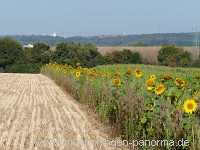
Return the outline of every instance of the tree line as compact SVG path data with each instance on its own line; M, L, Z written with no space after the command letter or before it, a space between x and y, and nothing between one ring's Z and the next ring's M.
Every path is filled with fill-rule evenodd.
M93 44L84 44L69 42L71 43L61 43L57 45L55 50L51 50L50 46L46 44L42 43L38 43L34 44L33 48L24 48L19 42L9 37L4 38L0 38L0 72L26 73L39 73L42 65L52 62L53 63L68 64L76 67L77 63L84 67L94 67L98 65L115 64L135 64L144 63L139 53L137 52L133 52L127 49L120 51L116 51L102 55L97 51L97 47ZM179 66L184 67L189 67L191 66L196 67L200 67L200 59L193 62L191 58L191 54L185 51L181 48L179 48L173 45L166 45L161 48L158 55L158 60L160 65L175 67Z
M33 48L25 48L18 42L10 37L0 38L0 72L26 73L39 73L42 65L52 62L53 63L68 64L74 66L76 66L77 63L84 67L93 67L98 65L109 64L123 63L127 64L136 63L141 63L141 58L138 52L132 52L129 50L125 50L121 52L117 52L109 53L104 56L99 53L96 46L92 44L84 44L69 42L71 43L61 43L56 45L56 50L51 50L50 46L46 44L42 43L38 43L34 44Z

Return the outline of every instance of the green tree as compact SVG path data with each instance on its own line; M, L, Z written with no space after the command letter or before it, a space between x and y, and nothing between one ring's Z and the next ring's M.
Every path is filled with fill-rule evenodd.
M99 52L97 50L96 46L92 44L88 44L72 43L61 43L57 45L56 50L53 55L53 61L64 64L69 64L73 66L74 66L78 63L80 63L81 66L88 67L92 67L102 63L103 62L103 58Z
M23 57L23 50L22 46L18 42L11 38L7 37L5 38L1 38L0 41L0 68L3 68L4 71L6 67L15 63L20 63L23 59L24 55Z
M51 56L51 52L49 46L45 44L41 43L36 43L33 48L25 48L23 51L23 57L20 58L23 59L19 62L13 64L6 67L6 72L24 73L39 73L40 71L40 67L44 64L49 63Z
M132 64L141 63L141 58L139 53L130 51L131 50L125 49L122 51L115 51L111 53L106 54L105 56L105 60L107 64Z
M178 66L180 66L184 67L188 66L192 64L192 62L191 64L192 60L191 57L192 59L191 53L190 53L186 51L182 51L178 56Z
M31 50L31 60L29 60L33 63L48 63L50 59L51 55L50 48L49 46L43 43L36 43L32 49Z
M167 46L163 46L159 52L158 56L158 60L161 65L172 66L172 67L181 66L189 66L191 61L191 54L189 52L185 52L182 48L179 48L173 45L165 45Z

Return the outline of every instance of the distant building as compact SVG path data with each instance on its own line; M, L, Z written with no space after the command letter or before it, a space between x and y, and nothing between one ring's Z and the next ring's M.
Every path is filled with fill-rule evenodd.
M57 33L55 32L50 36L55 37L57 37Z
M24 45L23 48L33 48L35 46L31 44L26 44L28 45Z

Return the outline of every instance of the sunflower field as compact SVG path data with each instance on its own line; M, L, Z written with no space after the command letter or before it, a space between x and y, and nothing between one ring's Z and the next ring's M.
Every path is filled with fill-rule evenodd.
M113 136L119 136L123 139L129 140L138 139L158 140L161 139L172 140L187 139L189 142L189 146L178 148L174 146L157 147L157 149L191 149L195 150L200 149L200 110L199 106L200 100L200 69L186 68L173 68L160 66L142 65L115 65L99 66L95 68L83 68L78 65L74 68L68 65L54 64L47 64L41 68L41 73L51 78L59 85L73 96L79 102L88 104L98 115L102 122L110 124L113 128ZM152 149L148 147L141 147L141 149Z

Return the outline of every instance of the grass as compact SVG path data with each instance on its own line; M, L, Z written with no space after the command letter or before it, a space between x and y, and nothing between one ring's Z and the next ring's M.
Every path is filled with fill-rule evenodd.
M105 72L110 72L112 73L116 71L116 68L120 68L120 73L123 74L127 72L127 70L129 67L134 68L140 68L144 73L145 71L145 77L149 77L147 76L153 74L157 75L170 74L168 75L179 76L189 77L198 76L200 73L200 69L198 68L186 68L178 67L174 68L165 66L161 66L149 65L137 64L139 65L113 65L97 66L96 69L101 70Z
M67 65L49 64L41 68L41 72L54 80L58 84L63 87L80 102L85 103L95 110L102 122L109 123L114 127L116 136L120 135L122 139L125 139L130 141L134 139L153 140L157 140L164 139L177 141L182 138L188 140L190 144L188 147L180 147L180 149L199 149L200 135L200 122L199 118L200 112L199 108L200 96L200 69L192 68L172 68L160 66L144 65L120 65L100 66L91 69L78 67L77 68L73 68ZM174 146L166 146L161 148L164 149L178 149ZM152 149L147 146L145 147L141 147L141 149ZM157 149L161 149L159 144Z

